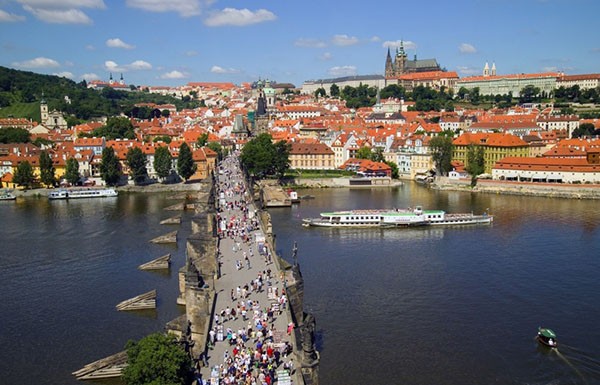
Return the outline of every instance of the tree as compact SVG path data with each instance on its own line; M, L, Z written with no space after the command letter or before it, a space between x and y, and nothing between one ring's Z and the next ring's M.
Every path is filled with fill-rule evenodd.
M291 149L291 145L283 141L273 144L271 134L263 133L248 142L242 150L240 157L241 162L247 172L255 176L259 179L269 175L282 176L289 167L289 153Z
M10 143L26 143L30 142L30 133L25 129L13 127L7 127L0 130L0 142L5 144Z
M122 377L125 383L129 385L161 385L190 384L192 381L192 370L193 364L189 354L178 344L175 335L166 335L159 333L155 333L147 336L136 342L131 340L127 343L126 347L128 359L128 364L124 370Z
M527 85L520 91L519 95L519 101L522 103L530 103L534 101L536 101L540 99L540 88L532 85Z
M177 170L179 175L186 181L196 172L197 167L193 160L193 155L191 150L189 146L184 142L179 149L179 153L177 161Z
M51 158L49 154L45 151L41 151L40 156L39 162L40 170L40 179L43 184L49 187L56 185L55 169Z
M338 85L334 83L333 83L330 88L330 95L333 97L338 97L340 94L340 89Z
M361 159L371 159L372 153L371 148L366 146L364 146L360 148L359 149L356 153L356 158Z
M35 178L34 176L33 169L31 165L28 161L23 161L17 165L13 178L13 182L20 186L24 186L26 189L31 188Z
M596 131L595 127L593 123L584 123L580 124L578 128L576 128L573 132L571 137L576 138L594 135L595 131Z
M172 156L169 150L166 146L160 146L155 150L154 165L153 165L158 177L164 180L166 178L170 175L172 168Z
M133 147L128 150L126 157L126 162L129 168L131 173L131 177L136 185L137 185L145 181L148 176L147 168L146 163L147 159L145 154L143 152L139 147Z
M383 148L379 147L376 147L372 150L370 159L375 162L385 162L385 159L383 153Z
M315 97L317 98L326 96L326 91L322 86L315 91Z
M217 153L218 159L222 159L223 157L223 149L220 143L218 142L209 142L207 145L208 149L209 148Z
M92 136L100 137L104 137L111 140L118 139L135 139L135 134L133 126L129 118L123 117L113 117L108 119L106 125L96 129L92 132Z
M207 144L209 136L208 133L202 133L198 138L196 144L197 142L198 147L203 147Z
M473 144L469 144L467 150L467 163L465 168L467 172L471 175L471 186L474 187L477 182L477 176L481 174L485 171L484 148L481 146L477 146Z
M446 175L451 169L451 163L453 148L452 138L445 136L436 136L431 139L429 143L430 152L431 152L433 160L435 164L437 173L442 175Z
M391 161L384 161L391 169L391 175L392 179L398 179L399 177L399 171L398 167L396 163Z
M81 177L80 173L79 172L79 165L78 161L74 158L69 158L66 162L66 169L65 174L64 176L67 182L71 185L76 185L79 181Z
M122 172L120 164L112 147L107 147L103 149L102 158L100 166L100 170L101 176L105 183L110 186L115 186L119 181L122 175Z

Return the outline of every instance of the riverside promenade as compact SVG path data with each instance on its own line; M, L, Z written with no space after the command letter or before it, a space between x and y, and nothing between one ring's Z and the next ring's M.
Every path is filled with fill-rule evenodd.
M198 367L201 377L197 383L216 384L303 384L297 350L292 320L288 311L289 301L285 290L289 278L293 280L293 275L280 269L264 233L258 212L242 176L237 157L229 157L221 163L216 181L216 224L219 237L218 256L219 276L214 282L215 298L209 328L207 353L200 357Z

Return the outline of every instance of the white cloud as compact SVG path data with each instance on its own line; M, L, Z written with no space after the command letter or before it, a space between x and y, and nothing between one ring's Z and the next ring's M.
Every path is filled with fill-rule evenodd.
M189 51L184 52L185 56L192 57L198 56L199 53L198 52L193 50L189 50Z
M210 72L218 74L235 74L240 72L239 70L231 68L225 68L215 65L211 67Z
M108 39L106 42L106 46L112 48L132 49L136 47L134 46L126 43L119 38L111 38L113 39Z
M273 13L264 9L260 9L256 11L252 11L245 9L226 8L220 11L215 11L211 13L209 17L204 20L204 24L211 27L224 26L228 25L233 26L245 26L270 21L276 20L277 16Z
M11 64L15 67L31 69L38 68L55 68L61 65L55 60L43 57L39 57L37 58L21 62L14 62Z
M188 77L188 75L179 71L175 70L174 70L167 73L160 75L160 79L182 79Z
M137 60L126 66L130 69L133 70L148 70L152 69L152 65L149 63L145 61L139 60Z
M104 66L107 71L114 72L123 72L141 70L148 70L152 69L152 65L150 63L140 60L135 61L129 64L121 66L113 61L109 60L104 62Z
M477 50L473 45L466 43L461 43L458 48L460 53L466 54L470 54L478 52L477 51Z
M63 24L93 24L92 20L84 12L79 9L84 8L103 9L107 8L102 0L17 0L23 7L23 9L29 12L39 19L48 23Z
M348 46L357 44L359 41L359 39L353 36L351 37L347 35L343 34L334 35L332 39L332 43L335 45L340 46Z
M347 65L349 66L338 66L332 67L328 70L328 74L331 76L349 76L356 75L357 73L357 69L355 66L351 66Z
M174 12L179 13L180 16L187 17L195 16L201 14L203 6L212 4L213 0L207 0L203 1L197 0L127 0L126 5L133 8L138 8L147 11L160 13L167 12Z
M80 76L81 79L86 81L87 82L94 80L98 80L99 78L99 76L97 74L93 73L87 73Z
M480 68L476 68L465 66L458 66L457 69L460 74L470 76L481 74L482 74L482 69Z
M313 48L322 48L326 47L326 43L322 41L316 39L304 38L298 38L294 43L294 45L298 47Z
M94 51L96 49L94 45L89 44L85 46L85 49L90 51Z
M332 55L330 52L326 52L319 56L319 60L320 59L324 61L331 60L333 56Z
M371 42L379 42L381 40L379 36L372 36L370 39Z
M72 73L68 71L62 71L64 72L54 73L53 75L61 77L64 77L69 79L73 79L74 77L73 73Z
M12 14L2 10L0 10L0 22L15 22L24 21L25 17L20 15Z
M417 48L417 44L411 41L406 41L398 40L396 41L386 41L381 45L385 48L391 48L395 49L401 47L399 46L403 45L405 49L413 49Z
M48 23L61 24L93 24L92 20L83 12L77 9L59 10L54 10L35 8L28 6L24 6L25 10L33 14L37 18Z
M30 6L35 8L54 9L86 8L106 9L106 7L103 0L16 0L21 4Z

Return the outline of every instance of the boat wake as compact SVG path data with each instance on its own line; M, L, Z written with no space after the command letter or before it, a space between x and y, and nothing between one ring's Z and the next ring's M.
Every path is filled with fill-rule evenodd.
M589 377L595 381L600 379L600 360L589 353L567 345L561 344L556 351L557 356L576 372L580 378L587 384Z

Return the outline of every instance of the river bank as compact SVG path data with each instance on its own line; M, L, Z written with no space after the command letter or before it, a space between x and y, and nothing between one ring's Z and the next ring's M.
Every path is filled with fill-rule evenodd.
M189 183L163 184L159 183L139 186L133 185L118 186L116 189L119 193L151 193L174 192L191 192L200 191L202 184L193 182ZM56 189L52 188L37 188L35 189L25 190L13 189L12 192L16 197L47 197L49 193ZM91 188L106 188L103 186L94 186Z
M475 187L470 187L470 180L465 179L457 180L453 180L446 177L438 177L430 186L431 189L439 190L460 191L494 194L545 197L575 199L600 199L600 185L581 185L550 183L540 183L518 182L491 180L480 179Z

